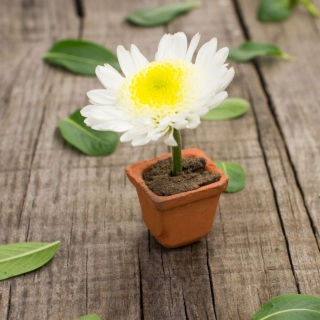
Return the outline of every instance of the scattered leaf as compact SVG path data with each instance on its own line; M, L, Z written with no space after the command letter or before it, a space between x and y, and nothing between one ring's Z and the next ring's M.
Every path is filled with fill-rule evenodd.
M258 11L258 20L266 22L278 22L283 21L289 18L293 7L300 3L305 6L308 11L315 17L319 17L319 13L316 7L312 4L310 0L260 0Z
M301 4L303 4L307 9L314 17L318 17L319 15L319 13L316 7L312 4L310 0L299 0Z
M42 266L48 262L55 254L60 245L60 240L52 243L36 243L30 242L9 244L0 246L0 280L2 280L13 277L18 275L23 274L36 269Z
M63 137L67 141L72 145L84 153L91 156L102 156L107 155L113 152L117 148L119 140L118 134L114 132L110 131L97 131L92 129L84 123L85 118L81 114L79 109L78 109L66 119L59 122L58 126Z
M291 14L291 10L292 6L290 0L260 0L260 2L258 10L258 18L260 21L269 22L277 22L285 20L289 18Z
M156 8L151 8L139 10L133 12L126 17L126 20L136 25L147 27L165 24L171 21L177 17L188 12L193 9L201 7L201 2L197 1L193 2L183 2L155 7Z
M206 120L212 121L219 120L227 120L236 118L241 116L246 113L250 106L248 101L244 99L236 98L228 98L222 102L219 106L211 110L205 115L201 117L201 119Z
M251 320L291 320L296 319L311 320L320 319L320 298L308 295L302 294L287 294L276 297L267 303L253 316Z
M61 66L74 73L84 75L95 76L95 69L97 65L104 65L106 62L119 71L121 70L117 57L111 51L100 45L92 42L73 39L67 39L56 42L48 52L43 57L44 60L50 64Z
M79 318L76 320L100 320L100 319L97 314L88 314L90 315L86 315Z
M239 191L243 189L245 185L246 177L245 173L243 169L239 164L230 162L215 162L215 165L218 167L228 176L229 180L228 187L224 192L229 193L234 193Z
M229 54L228 59L240 62L246 62L251 60L254 58L262 56L277 56L289 61L291 57L283 52L279 47L273 44L268 44L251 41L248 41L235 48L231 48Z

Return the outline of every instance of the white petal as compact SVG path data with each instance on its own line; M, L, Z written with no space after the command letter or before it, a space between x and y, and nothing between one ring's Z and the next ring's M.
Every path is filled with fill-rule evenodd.
M101 124L105 122L105 121L98 118L90 117L89 117L85 119L84 122L86 125L91 127L92 128L93 126Z
M114 105L115 103L115 96L113 93L114 91L103 89L95 89L97 90L92 90L88 92L87 93L88 99L89 97L91 103L97 105Z
M172 122L177 122L185 120L188 114L188 112L184 111L182 112L181 112L173 116L171 119Z
M130 122L124 121L115 120L111 120L101 124L99 124L92 126L92 129L96 130L107 131L124 132L129 130L133 128L133 126Z
M114 119L127 120L128 120L128 116L123 113L123 111L119 110L115 107L109 106L96 106L96 108L91 109L89 113L88 112L88 117L92 117L99 118L106 120Z
M97 108L97 106L95 105L89 105L87 106L83 108L82 108L80 112L82 116L87 117L89 116L91 110L95 108Z
M97 76L102 84L107 88L109 88L113 90L118 90L122 84L124 80L124 79L114 68L109 65L108 65L104 67L102 66L97 66L95 70Z
M216 51L217 47L217 40L215 37L208 42L203 45L200 49L197 55L195 63L196 64L202 67L205 67L212 58Z
M197 108L194 112L200 117L208 113L209 109L206 107L199 107L201 108Z
M210 110L216 107L222 103L228 96L228 93L225 91L223 91L214 96L214 98L208 102L208 109Z
M188 123L188 122L185 118L184 120L172 124L172 127L178 130L185 129L187 127Z
M166 117L162 119L161 119L159 123L160 124L154 123L148 127L151 128L151 129L148 134L151 139L151 140L156 141L165 134L169 130L171 122L169 118L170 117ZM152 127L153 125L153 129Z
M169 117L165 117L161 119L157 128L158 128L159 131L166 130L167 130L168 127L170 123L170 121Z
M124 74L127 76L134 72L136 68L136 65L132 57L131 53L126 50L123 46L118 46L117 49L117 54L120 66Z
M156 141L164 135L169 130L168 126L165 130L159 131L153 130L155 131L151 132L148 134L152 141Z
M131 45L131 51L132 57L135 63L136 67L142 67L148 64L149 62L141 53L138 48L134 45Z
M202 71L204 75L205 79L205 81L212 83L214 81L220 81L220 83L227 73L228 69L227 67L223 65L222 60L217 59L215 60L213 59L210 64L207 64L205 68L202 68Z
M195 128L201 123L199 115L195 114L191 114L185 119L188 121L188 125L187 123L186 128L190 129L194 129Z
M146 144L150 142L151 140L149 136L147 135L142 135L137 137L132 140L132 146L141 146Z
M225 77L224 77L220 88L218 89L221 91L223 90L229 85L233 78L235 73L234 68L230 68L227 73Z
M207 74L205 75L206 79L206 84L204 87L202 93L201 91L202 96L205 96L210 95L210 96L218 91L218 92L222 91L219 89L222 87L223 81L226 76L228 73L228 69L224 67L221 67L215 71Z
M151 130L152 132L153 128L150 124L148 125L140 125L136 123L135 122L133 128L129 130L122 135L120 139L121 142L125 142L133 140L134 138L143 135L147 135Z
M171 58L184 59L186 55L187 47L187 40L186 35L182 32L177 32L179 33L175 33L171 38L171 41L169 49L169 54L168 58Z
M139 136L140 134L140 132L136 133L136 135L132 134L132 132L135 128L132 129L126 132L120 137L120 141L123 142L127 142L132 140L135 136Z
M155 59L156 61L165 58L168 46L170 42L171 36L170 34L165 34L161 39L158 46L158 50L155 56Z
M229 53L229 49L226 47L224 47L217 51L215 55L214 54L214 59L221 59L225 62L227 58Z
M164 143L170 146L176 146L178 145L176 141L173 136L173 132L174 132L173 128L170 128L166 134L165 136Z
M186 60L191 61L193 57L193 55L198 45L200 39L200 35L198 32L192 39L188 48L185 58Z

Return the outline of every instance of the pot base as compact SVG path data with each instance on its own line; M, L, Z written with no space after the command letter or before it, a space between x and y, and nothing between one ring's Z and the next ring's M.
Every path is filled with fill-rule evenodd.
M143 217L145 224L160 244L167 248L174 248L182 246L198 241L209 233L212 227L213 222L216 210L221 193L227 188L228 182L228 178L201 150L193 148L181 151L184 158L197 158L202 157L206 159L206 169L210 172L218 172L221 176L220 180L214 183L199 188L195 190L185 192L169 196L158 196L151 191L145 183L142 177L143 172L149 170L152 165L160 160L170 157L171 153L166 154L153 159L136 163L126 168L126 174L137 190Z

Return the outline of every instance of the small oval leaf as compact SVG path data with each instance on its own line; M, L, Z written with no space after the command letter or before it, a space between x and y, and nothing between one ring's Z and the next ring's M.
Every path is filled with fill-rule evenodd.
M100 320L100 319L97 314L88 314L90 315L86 315L79 318L76 320Z
M151 8L139 10L133 12L126 17L126 20L136 25L146 27L154 26L168 23L177 17L188 12L193 9L201 7L201 2L198 1L194 2L183 2L155 7L156 8Z
M228 98L222 102L219 106L211 110L205 115L200 118L203 120L215 121L220 120L228 120L236 118L241 116L246 113L250 106L249 102L247 100L239 98Z
M85 117L81 116L80 109L78 109L66 119L58 123L58 126L63 137L66 140L71 144L84 153L91 156L102 156L107 155L113 152L117 148L119 140L118 134L114 132L110 131L97 131L92 129L84 123Z
M312 3L310 0L300 0L300 3L304 5L309 12L315 17L318 17L319 15L319 13L317 9Z
M251 41L248 41L235 48L230 48L228 59L233 60L239 62L246 62L251 60L257 57L264 56L277 56L290 61L291 57L283 52L279 47L273 44L268 44Z
M228 177L229 178L228 187L224 192L229 193L234 193L239 191L243 189L245 185L246 177L245 173L243 169L239 164L230 162L215 162L215 165L221 169Z
M106 62L119 71L121 70L118 60L114 53L113 53L104 47L98 44L92 42L73 39L67 39L56 42L52 47L43 57L44 60L50 64L61 66L70 71L76 74L94 76L95 74L95 69L97 65L104 65Z
M260 0L260 2L258 10L258 18L260 21L269 22L279 22L285 20L289 18L291 14L291 10L292 6L290 0Z
M276 297L268 302L253 316L251 320L291 320L296 319L311 320L320 319L320 298L308 295L302 294L287 294Z
M23 274L36 269L42 266L48 262L55 254L60 245L60 240L52 243L35 243L31 242L21 243L16 243L4 245L0 246L0 280L2 280L13 277L18 275Z

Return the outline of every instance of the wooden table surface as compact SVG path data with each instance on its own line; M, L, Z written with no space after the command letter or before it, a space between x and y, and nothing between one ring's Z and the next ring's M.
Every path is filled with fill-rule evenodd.
M61 246L54 258L44 267L28 274L0 282L0 319L20 320L73 319L89 313L97 313L102 320L151 319L185 319L248 320L264 303L278 295L286 293L304 293L320 296L320 200L318 196L320 192L320 19L315 19L302 7L296 8L290 19L282 23L262 23L256 20L257 0L202 0L203 6L165 26L146 28L133 27L124 22L124 16L133 10L171 2L167 0L82 0L84 16L78 13L72 0L2 0L0 26L1 75L0 80L0 191L0 244L29 241L40 242L61 241ZM183 132L184 148L198 147L214 160L239 162L247 174L246 188L239 193L222 195L211 233L199 242L178 249L168 250L159 245L144 225L135 191L124 174L124 166L168 152L163 142L152 143L142 147L133 148L130 143L121 144L112 155L96 158L83 155L64 141L57 129L57 122L88 103L85 92L102 86L95 77L77 76L45 64L41 57L56 40L67 38L80 38L101 43L114 51L119 43L128 48L132 42L152 61L163 33L184 31L189 38L200 31L202 44L216 35L219 47L233 47L248 39L277 44L295 59L289 62L276 58L260 58L254 63L229 63L235 67L236 76L229 88L229 96L248 99L252 107L246 115L236 120L216 122L204 122L196 129ZM320 0L314 0L315 5L320 9Z

